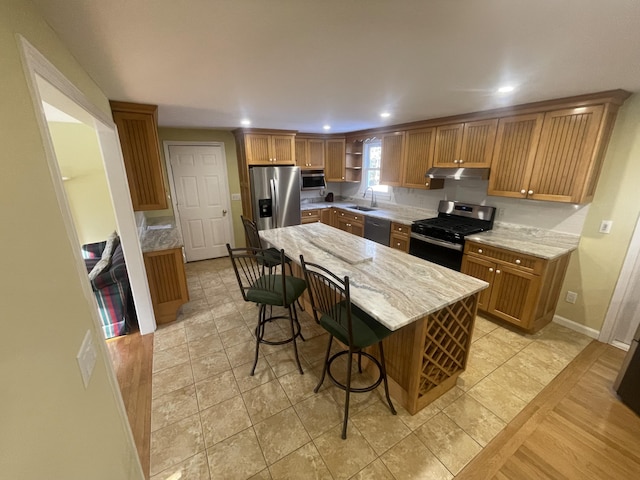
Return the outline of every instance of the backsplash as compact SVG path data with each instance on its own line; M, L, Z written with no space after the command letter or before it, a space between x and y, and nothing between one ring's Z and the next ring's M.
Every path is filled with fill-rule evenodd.
M580 236L590 205L579 205L491 196L487 195L488 180L469 179L458 181L446 180L444 189L429 191L399 187L391 187L391 204L398 206L405 206L436 210L440 200L454 200L494 206L497 208L496 222L514 224L572 234ZM359 184L345 184L333 183L327 185L327 191L333 191L335 195L339 195L345 198L362 199L358 192ZM387 202L377 200L381 205Z

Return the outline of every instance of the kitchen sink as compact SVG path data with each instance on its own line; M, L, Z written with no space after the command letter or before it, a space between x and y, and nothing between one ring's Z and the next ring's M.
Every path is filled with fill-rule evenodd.
M350 207L357 210L368 212L377 210L374 208L363 206L353 206L355 207Z

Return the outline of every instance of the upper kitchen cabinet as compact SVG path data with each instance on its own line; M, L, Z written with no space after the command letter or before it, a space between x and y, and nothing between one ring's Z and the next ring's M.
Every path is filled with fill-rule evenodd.
M163 180L157 129L157 106L124 102L110 101L114 121L117 127L134 211L150 210L159 210L167 208L167 198Z
M295 133L258 132L254 131L250 132L244 131L244 140L247 165L295 165Z
M540 137L544 117L544 113L528 114L500 118L491 167L488 190L489 195L519 198L526 197L529 186Z
M381 135L382 141L381 145L382 147L381 159L380 182L381 185L398 186L402 185L403 167L403 157L404 141L405 131L389 133Z
M346 142L344 137L336 138L327 139L325 144L326 148L325 167L325 180L328 182L342 182L347 181L345 170L345 150Z
M502 118L499 125L488 191L489 195L573 203L586 203L592 200L597 180L617 111L617 105L601 104L559 109L533 114Z
M404 167L402 183L402 187L422 189L442 189L444 184L444 179L430 179L425 177L426 171L432 167L435 141L435 128L426 128L406 131L404 137L404 159L403 163Z
M436 127L433 167L442 167L488 168L490 167L498 122L497 118L474 121L440 126Z
M296 165L304 169L323 169L325 166L325 140L322 138L311 138L296 136L295 139L295 153Z

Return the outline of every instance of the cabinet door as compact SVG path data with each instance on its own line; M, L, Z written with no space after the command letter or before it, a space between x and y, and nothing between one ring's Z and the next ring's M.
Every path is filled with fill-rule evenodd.
M149 286L150 293L157 323L160 324L175 321L178 308L189 300L186 277L181 247L173 249L143 253L143 255Z
M134 211L167 209L167 200L163 180L156 121L155 116L155 107L149 108L147 112L120 111L116 109L119 102L112 102L113 118L117 126L133 207ZM153 107L143 105L139 107Z
M460 159L464 127L463 123L448 125L436 127L436 132L433 163L434 167L458 167L458 160Z
M320 219L321 223L329 225L333 224L332 223L331 218L332 220L332 209L330 208L325 208L320 211Z
M458 166L469 167L486 168L490 167L492 157L496 134L498 119L485 120L465 123L464 127L462 143Z
M400 186L402 182L403 168L403 156L404 132L394 132L396 133L382 135L382 139L381 146L382 146L381 159L380 184L392 186Z
M308 139L308 167L315 169L320 169L324 168L325 160L325 141L321 139Z
M491 167L491 174L489 179L488 194L507 197L526 198L539 141L544 115L540 114L523 115L501 118L498 125L498 129Z
M390 246L395 249L403 251L409 253L409 239L404 235L396 234L392 232L390 238Z
M429 129L414 130L405 132L404 161L404 168L402 186L410 188L415 188L426 189L430 183L430 179L425 178L425 172L432 166L435 140L435 128L427 128Z
M301 212L301 223L304 224L319 222L320 220L320 211L318 210L306 210Z
M295 139L294 135L272 135L270 139L271 145L271 158L273 159L273 163L280 165L295 165Z
M308 140L296 138L295 141L295 153L296 165L302 168L308 167L309 161Z
M247 164L252 165L261 165L265 164L272 165L271 142L270 136L265 134L247 134L245 137L245 143Z
M342 216L339 213L337 216L337 222L336 226L337 228L346 232L350 233L351 220Z
M540 285L540 277L508 266L497 265L492 285L492 291L488 311L497 317L528 330L535 317L536 309L536 302Z
M361 237L364 237L364 224L362 223L357 223L353 222L350 224L350 228L349 232L354 235Z
M587 180L587 176L594 158L594 151L605 106L600 106L582 107L549 112L545 114L540 141L535 159L528 198L573 203L579 202Z
M326 141L325 175L325 180L328 182L343 182L345 179L345 139L331 139Z
M464 254L461 266L461 272L489 283L491 285L486 289L481 291L479 295L478 304L478 309L485 311L489 310L489 306L492 289L492 285L491 284L494 278L496 266L495 263L480 258Z

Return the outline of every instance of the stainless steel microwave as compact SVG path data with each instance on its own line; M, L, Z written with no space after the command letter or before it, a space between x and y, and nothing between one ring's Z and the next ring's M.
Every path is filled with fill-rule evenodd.
M301 190L307 190L322 189L326 188L324 170L308 170L306 171L301 171Z

